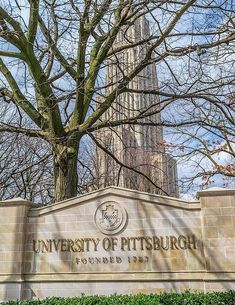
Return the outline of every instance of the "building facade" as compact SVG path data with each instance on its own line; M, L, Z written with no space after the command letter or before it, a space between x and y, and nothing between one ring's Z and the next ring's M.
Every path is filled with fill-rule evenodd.
M143 117L139 120L140 124L122 124L113 128L106 128L98 133L99 141L106 151L98 148L96 154L96 161L97 167L96 174L98 183L100 188L113 185L147 192L178 197L177 174L177 170L176 161L165 152L160 110L162 107L158 96L152 94L140 93L141 90L157 90L158 86L157 75L155 64L153 63L147 66L135 77L130 81L128 86L129 92L124 92L117 96L115 101L112 106L103 115L102 120L109 121L126 120L124 119ZM150 29L149 24L146 18L142 16L135 21L133 25L119 33L115 45L121 51L114 54L107 63L106 83L105 96L107 97L116 87L119 81L121 80L133 71L146 54L147 46L145 42L150 36Z

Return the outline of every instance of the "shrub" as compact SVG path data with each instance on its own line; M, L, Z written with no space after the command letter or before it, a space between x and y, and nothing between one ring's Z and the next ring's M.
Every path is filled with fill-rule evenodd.
M11 301L6 302L1 304L10 305L235 305L235 291L230 290L226 292L200 293L185 292L183 293L172 293L154 294L146 295L142 294L134 295L122 295L100 296L85 296L70 298L65 298L53 297L42 300Z

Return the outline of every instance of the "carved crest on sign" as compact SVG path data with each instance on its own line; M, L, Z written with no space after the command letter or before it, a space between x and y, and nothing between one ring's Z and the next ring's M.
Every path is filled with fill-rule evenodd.
M95 223L102 233L107 234L115 234L122 230L126 223L127 217L127 215L125 209L120 206L117 202L113 202L109 201L110 202L105 202L100 205L97 209L95 215Z
M111 228L116 226L120 221L121 220L118 209L116 209L115 210L114 205L110 204L111 205L107 205L105 209L102 209L102 216L100 220L101 225L104 225Z

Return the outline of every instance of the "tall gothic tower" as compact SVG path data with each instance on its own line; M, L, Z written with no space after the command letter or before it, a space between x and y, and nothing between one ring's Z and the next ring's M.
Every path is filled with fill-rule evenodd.
M176 161L165 153L165 149L163 145L163 131L162 126L148 126L146 123L152 122L157 123L161 123L160 106L160 101L158 95L125 92L118 96L110 109L104 113L102 120L114 121L137 116L147 110L156 113L141 120L142 125L127 125L123 124L114 128L107 128L97 134L97 136L102 146L114 156L116 160L102 150L98 148L96 152L96 174L99 188L113 185L148 192L178 197L177 172ZM138 41L142 41L150 36L150 31L149 24L146 18L143 16L136 20L134 24L125 31L119 33L114 47L119 47L131 45L133 47L126 48L121 51L111 58L107 64L106 83L106 89L105 96L108 96L113 90L120 79L134 69L136 65L145 54L147 46L142 43L138 45ZM134 78L130 82L128 88L138 90L149 90L158 88L157 76L155 64L151 64L144 69Z

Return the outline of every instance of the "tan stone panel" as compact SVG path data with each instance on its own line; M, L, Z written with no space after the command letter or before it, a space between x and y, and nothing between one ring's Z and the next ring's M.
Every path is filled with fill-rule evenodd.
M65 229L64 231L68 232L70 231L79 233L83 232L92 231L97 231L97 228L94 222L91 222L81 221L77 223L66 223L65 225Z
M43 261L36 261L36 269L34 269L34 273L35 271L44 273L45 272L55 272L57 271L50 268L52 263L51 262Z
M76 215L71 214L67 215L61 215L56 212L47 215L47 214L41 217L45 218L44 219L45 224L46 223L51 223L56 224L54 223L59 223L63 222L64 223L73 222L77 222L81 217L76 214ZM83 215L82 219L84 219L83 217L86 215Z
M194 210L183 210L183 217L201 217L201 209L196 209Z
M233 226L224 228L223 229L221 232L222 236L226 238L235 238L235 227Z
M163 250L159 250L158 253L159 256L163 258L178 258L178 259L183 257L187 254L186 253L182 253L182 251L178 250L169 250L167 251Z
M213 257L211 257L209 261L210 269L212 271L221 271L225 272L226 271L235 272L235 259L230 259L222 258L216 259Z
M216 196L214 197L207 197L203 198L202 202L202 206L203 208L207 207L207 208L224 207L230 207L232 206L232 202L234 199L234 197L232 196Z
M33 224L45 223L45 216L41 216L31 217L30 216L26 219L28 219L28 223Z
M16 223L20 224L24 223L26 219L24 218L26 217L18 217L14 216L2 217L2 213L0 217L0 223L3 224L5 223L10 224L14 224ZM1 209L0 212L1 214Z
M34 227L34 232L41 233L46 233L48 232L52 234L55 232L61 232L65 231L67 224L63 223L45 223L43 224L41 224L36 227Z
M209 227L208 229L208 227L204 229L204 237L207 238L217 238L219 235L217 227Z
M57 273L62 273L71 272L71 269L72 261L66 261L64 260L63 262L59 261L54 261L54 262L50 264L50 272ZM41 272L41 268L40 266L40 270Z
M207 245L206 243L206 247L214 247L225 248L223 247L234 245L234 239L232 238L221 238L223 237L219 238L209 239Z
M22 255L21 251L8 251L4 252L0 252L0 263L2 260L3 264L7 261L10 262L12 261L17 262L21 262L22 260Z
M1 207L0 205L0 213L1 217L3 217L7 219L9 216L9 218L16 217L21 217L25 216L25 214L26 208L23 206L5 206Z
M12 243L5 244L7 243L5 243L1 244L0 242L0 252L15 251L19 251L23 250L24 247L23 247L22 243L16 244L15 242L14 247L13 247Z
M186 270L187 268L187 260L184 258L179 259L173 258L172 257L171 266L172 270Z
M157 272L161 272L166 271L164 272L171 271L172 271L172 267L171 262L172 264L172 259L170 258L160 258L156 257L152 259L152 270L156 271Z
M24 261L32 261L34 257L35 253L32 251L26 251L24 254Z
M235 259L235 246L233 247L226 247L225 251L226 249L226 257L229 259Z
M173 227L165 228L155 228L157 227L151 228L133 229L129 226L127 226L125 230L122 232L122 236L126 237L133 236L153 236L151 235L161 236L168 235L166 236L173 235L174 235L175 231L171 228Z
M22 262L21 264L21 262L9 261L5 261L5 262L0 264L0 273L14 274L15 273L21 273Z
M6 283L8 284L4 284L2 292L0 292L0 300L4 301L15 300L16 300L20 298L21 284L16 284Z
M147 218L151 217L156 218L161 218L178 217L182 217L184 212L183 210L178 208L166 207L159 205L149 204L145 202L139 202L137 206L132 208L128 206L128 207L132 214L133 213L133 209L135 209L136 216L139 218Z
M232 216L205 216L204 218L206 227L207 226L215 226L219 227L220 226L225 227L229 227L233 226L233 221Z
M37 238L37 233L36 232L32 233L28 231L26 234L25 242L26 244L31 243L32 243L32 240Z
M40 298L44 298L48 297L57 296L57 290L53 289L48 289L49 288L42 290L43 289L38 289L34 291L34 297L35 299ZM63 289L61 284L60 289Z
M221 210L221 214L224 215L226 215L235 216L235 207L227 207L219 209Z
M71 206L65 206L61 209L55 210L57 211L52 211L51 213L45 214L45 216L49 216L50 215L53 219L53 215L60 216L67 216L67 217L71 216L76 215L80 217L83 215L85 215L85 209L93 210L95 208L91 207L93 208L89 207L94 205L91 203L87 203L81 205L77 204L70 207ZM95 205L97 205L96 202ZM52 206L51 206L52 208L54 207Z
M23 231L23 224L13 223L9 224L11 223L3 223L5 224L0 224L0 231L1 235L3 233L13 233L18 232L18 233Z
M15 246L17 244L21 244L22 242L22 237L23 239L22 233L17 233L13 232L11 233L1 233L1 245L11 245L13 250Z
M171 228L172 226L172 222L168 219L161 219L155 218L157 219L152 218L144 220L145 219L137 219L135 220L131 219L129 220L127 225L127 229L148 229L148 228L152 229L156 227L159 229L162 228Z
M26 229L27 233L30 233L37 232L37 229L38 225L34 223L35 224L30 224L32 223L28 224L27 223Z
M208 292L218 291L233 290L235 289L235 282L228 281L224 281L220 282L212 281L214 282L205 282L205 290Z
M195 281L196 282L190 281L189 284L189 289L192 290L200 292L204 292L204 284L203 282Z
M30 261L31 262L25 261L23 265L24 274L25 273L29 273L33 271L32 262Z
M191 259L187 259L187 270L192 271L202 271L206 269L205 259L203 257L200 259L193 258Z
M186 217L182 218L175 218L171 219L172 224L173 228L189 228L187 229L194 228L200 228L201 226L201 218L197 217Z
M196 251L191 251L187 250L186 258L187 262L187 268L184 270L194 271L199 270L197 271L204 270L205 268L205 259L203 249L199 249Z
M102 202L108 201L112 201L111 197L110 199L109 197L108 200L100 200L91 204L84 205L84 215L94 215L94 213L98 207Z
M205 252L205 256L209 258L209 259L213 259L215 262L215 263L219 262L220 259L225 259L226 255L226 248L224 247L205 247L204 252Z
M224 214L222 212L222 210L227 209L231 209L229 208L221 208L223 209L219 208L214 208L210 207L212 208L204 208L202 211L202 212L204 216L210 215L209 216L220 215Z

